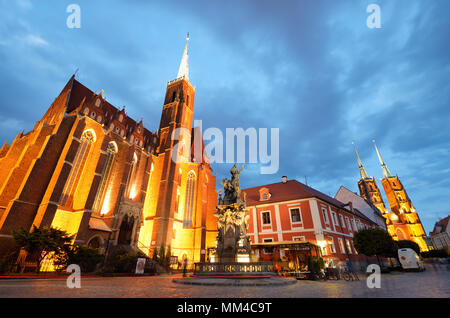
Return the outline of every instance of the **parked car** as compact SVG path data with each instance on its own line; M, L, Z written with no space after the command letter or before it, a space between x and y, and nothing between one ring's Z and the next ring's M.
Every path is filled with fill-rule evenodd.
M425 268L422 260L421 259L413 249L409 248L402 248L398 250L398 257L401 265L404 270L414 270L423 271Z

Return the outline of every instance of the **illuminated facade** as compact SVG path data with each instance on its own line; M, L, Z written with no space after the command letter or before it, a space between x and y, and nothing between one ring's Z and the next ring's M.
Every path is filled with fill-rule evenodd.
M255 261L271 261L275 255L273 249L266 253L265 249L260 250L254 248L268 246L276 249L277 256L284 259L289 251L289 246L295 243L308 242L320 246L321 254L326 261L344 261L348 258L353 262L362 263L368 258L358 254L353 245L353 237L355 232L364 228L378 227L378 225L352 206L342 202L295 180L288 180L283 176L283 181L271 184L241 190L246 194L247 210L249 217L249 226L247 233L251 240L252 244L253 257Z
M381 182L389 203L390 210L387 209L381 197L381 193L376 184L375 178L369 178L365 171L355 147L355 152L360 170L361 178L358 183L359 190L362 197L378 208L385 218L388 232L394 240L410 240L417 243L422 251L427 251L428 247L424 239L426 235L418 214L406 192L398 176L392 176L381 156L375 143L375 148L382 168L383 176Z
M192 127L195 87L189 82L188 55L188 45L187 41L177 79L168 83L162 113L159 130L154 133L144 128L142 118L138 123L126 115L124 107L120 110L105 100L102 95L93 92L72 77L52 104L44 116L28 134L18 134L10 146L6 142L0 150L0 256L14 246L11 231L22 228L30 229L34 226L50 226L64 230L74 235L74 242L112 252L119 246L129 251L141 250L151 256L155 247L170 246L173 254L180 257L187 256L190 262L203 260L205 250L210 246L214 246L217 227L213 214L217 197L215 186L216 181L208 161L194 156L198 149L203 152L203 144L200 131ZM177 140L172 140L172 134L176 128L184 128L187 133Z

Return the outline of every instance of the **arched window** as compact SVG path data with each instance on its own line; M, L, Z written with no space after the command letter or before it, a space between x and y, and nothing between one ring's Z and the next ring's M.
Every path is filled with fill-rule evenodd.
M135 176L136 172L137 162L138 159L136 153L134 153L133 158L128 176L127 184L127 188L126 193L127 193L129 198L132 199L137 195L134 183Z
M102 172L101 181L97 193L94 203L93 210L95 211L99 211L103 200L106 189L110 181L111 170L114 162L114 158L117 152L117 147L114 142L110 142L107 147L107 155L104 167Z
M185 201L184 217L183 222L183 226L186 227L192 227L193 225L192 218L193 214L195 189L196 180L196 176L194 172L192 171L188 173L187 178L186 192Z
M64 206L66 203L68 198L72 192L76 180L83 162L84 157L89 151L89 149L92 143L96 141L92 131L89 130L84 132L81 138L81 142L79 146L72 165L72 168L67 179L62 193L58 204Z
M403 231L399 228L397 228L396 232L398 240L406 240L407 238Z

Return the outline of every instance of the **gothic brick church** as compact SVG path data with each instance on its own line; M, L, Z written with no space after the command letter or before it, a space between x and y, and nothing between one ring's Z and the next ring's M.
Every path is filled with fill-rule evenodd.
M139 249L151 256L155 247L171 246L172 253L180 258L187 256L190 262L204 261L206 248L216 245L217 221L213 215L217 198L216 179L207 160L194 160L195 147L204 147L198 130L192 128L195 88L189 81L188 46L187 40L177 78L167 84L159 130L153 133L144 127L143 120L137 121L127 116L124 108L116 108L103 98L102 93L96 94L72 77L41 119L29 133L17 135L11 145L5 143L0 150L0 255L7 253L13 246L11 231L22 228L32 229L32 225L56 227L74 235L74 242L98 248L110 252L119 246L131 251ZM176 128L185 128L188 133L183 135L179 141L171 138Z

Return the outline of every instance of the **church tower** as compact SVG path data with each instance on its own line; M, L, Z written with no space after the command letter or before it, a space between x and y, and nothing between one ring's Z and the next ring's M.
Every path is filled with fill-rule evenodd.
M417 212L405 190L398 176L392 176L380 153L374 140L373 142L380 162L383 174L382 184L390 206L390 212L387 216L387 221L388 231L395 240L410 240L416 242L420 247L421 251L427 251L428 249L427 245L423 237L426 236L425 232Z
M139 240L150 255L157 248L170 246L172 253L180 259L188 256L189 264L193 261L203 261L206 254L206 249L214 245L214 233L216 225L213 214L217 195L215 188L215 179L206 157L194 158L197 146L203 154L203 144L200 130L192 128L195 90L189 79L189 66L188 59L189 37L188 33L184 50L176 79L168 82L166 90L158 134L159 138L159 145L156 150L154 164L149 185L148 197L144 211L145 222Z
M380 211L383 216L387 213L387 209L382 198L380 190L377 186L376 181L374 177L369 177L365 170L363 165L358 154L355 144L354 145L354 149L358 164L360 172L361 178L358 182L358 185L361 197L362 197L367 201L374 206Z

